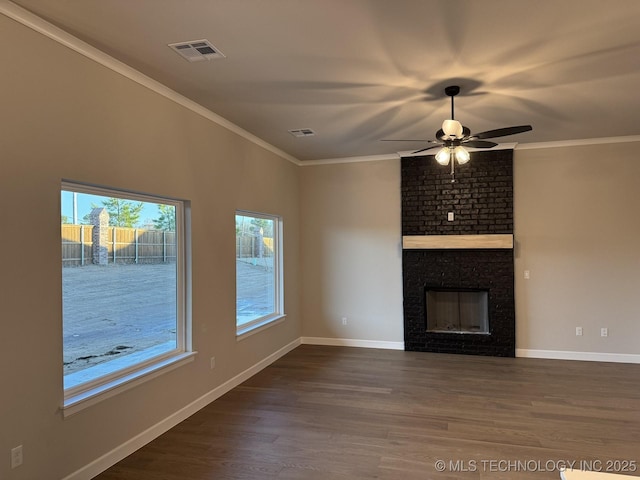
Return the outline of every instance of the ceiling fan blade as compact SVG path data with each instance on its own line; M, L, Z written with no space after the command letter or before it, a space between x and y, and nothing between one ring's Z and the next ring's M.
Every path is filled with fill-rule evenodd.
M481 140L472 140L474 139L467 141L463 141L463 145L468 147L475 148L491 148L499 144L493 142Z
M473 135L473 139L483 139L500 137L505 136L512 135L525 132L533 130L531 125L522 125L520 126L515 126L497 129L483 132Z
M440 147L442 145L438 144L436 145L430 146L410 153L413 154L414 154L422 152L428 150Z

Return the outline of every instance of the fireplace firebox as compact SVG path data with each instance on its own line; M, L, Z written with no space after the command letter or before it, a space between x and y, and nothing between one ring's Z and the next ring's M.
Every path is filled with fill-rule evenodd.
M426 288L426 323L428 332L434 332L470 334L489 334L488 301L488 290L463 290Z

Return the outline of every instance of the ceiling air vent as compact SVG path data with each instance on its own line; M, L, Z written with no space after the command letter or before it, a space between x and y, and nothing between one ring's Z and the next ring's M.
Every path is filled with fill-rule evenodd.
M289 130L289 133L293 135L295 137L304 137L313 136L316 134L313 130L306 128L302 129Z
M225 55L221 52L207 40L198 40L169 44L168 46L184 58L190 62L215 59L218 58L225 58Z

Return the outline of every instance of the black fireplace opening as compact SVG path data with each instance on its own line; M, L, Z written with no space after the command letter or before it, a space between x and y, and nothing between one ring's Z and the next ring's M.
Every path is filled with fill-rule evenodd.
M480 334L485 335L490 335L489 318L489 290L475 289L450 289L425 287L426 315L426 326L427 332L436 333Z

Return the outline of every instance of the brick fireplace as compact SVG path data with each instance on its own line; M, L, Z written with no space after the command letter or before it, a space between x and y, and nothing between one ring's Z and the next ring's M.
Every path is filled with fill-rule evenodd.
M513 247L513 150L474 152L470 162L456 168L456 182L452 183L448 168L437 164L432 156L402 158L402 209L405 350L502 356L515 356L514 266ZM486 313L466 313L471 298L483 299L476 311L486 308ZM446 320L433 318L445 313L455 320ZM480 296L451 292L485 292ZM435 306L437 297L443 299L444 306Z

